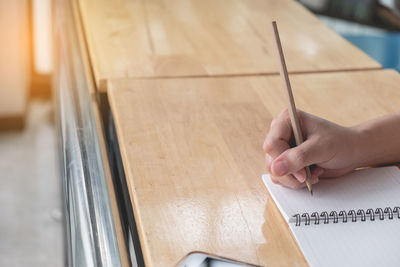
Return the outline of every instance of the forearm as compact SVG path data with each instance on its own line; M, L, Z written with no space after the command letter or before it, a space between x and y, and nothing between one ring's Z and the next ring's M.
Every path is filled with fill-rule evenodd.
M358 158L356 163L357 167L360 167L400 162L400 113L394 114L378 118L353 127L356 132L356 146Z

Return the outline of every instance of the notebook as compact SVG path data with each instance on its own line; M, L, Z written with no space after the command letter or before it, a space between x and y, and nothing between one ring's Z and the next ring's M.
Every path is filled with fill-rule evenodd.
M383 167L355 171L341 178L329 179L323 179L313 187L313 196L306 190L292 190L273 183L268 175L263 175L263 181L283 216L286 220L298 244L310 266L400 266L400 170L396 167Z

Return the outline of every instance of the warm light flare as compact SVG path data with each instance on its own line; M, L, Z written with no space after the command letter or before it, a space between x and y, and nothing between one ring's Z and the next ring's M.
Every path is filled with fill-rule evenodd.
M25 110L26 96L28 91L30 71L29 68L28 13L28 1L4 1L0 0L0 32L1 36L0 49L0 117L13 117L22 114Z
M52 64L53 59L52 55L51 20L51 0L32 0L32 5L33 31L34 58L34 64L35 72L41 74L47 74L51 73L53 68Z

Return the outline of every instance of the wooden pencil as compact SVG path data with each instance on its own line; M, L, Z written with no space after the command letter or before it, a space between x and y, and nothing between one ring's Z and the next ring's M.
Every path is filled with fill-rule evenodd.
M292 91L288 74L281 44L278 30L276 21L273 21L272 24L278 56L280 64L280 75L282 79L284 85L288 101L288 106L291 123L296 143L296 145L300 145L304 140L302 135L300 123L297 114L296 108ZM312 187L311 172L309 166L305 166L306 176L306 185L312 196Z

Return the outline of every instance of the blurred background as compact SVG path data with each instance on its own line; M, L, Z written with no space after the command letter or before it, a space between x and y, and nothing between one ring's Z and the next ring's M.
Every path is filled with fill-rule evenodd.
M0 49L0 227L0 266L64 266L64 261L63 218L62 220L60 173L58 161L58 135L53 113L52 90L51 86L54 61L52 43L52 0L0 0L0 30L2 38ZM384 68L392 68L400 70L400 1L366 0L299 0L303 5L314 13L331 28L382 64Z
M2 38L0 48L0 212L0 266L64 266L63 233L61 202L60 172L58 162L58 140L52 112L51 77L53 67L51 27L51 0L0 0L0 31Z
M301 3L313 12L317 14L322 21L349 41L360 48L381 64L385 68L392 68L400 71L400 48L399 44L400 19L400 0L300 0Z

